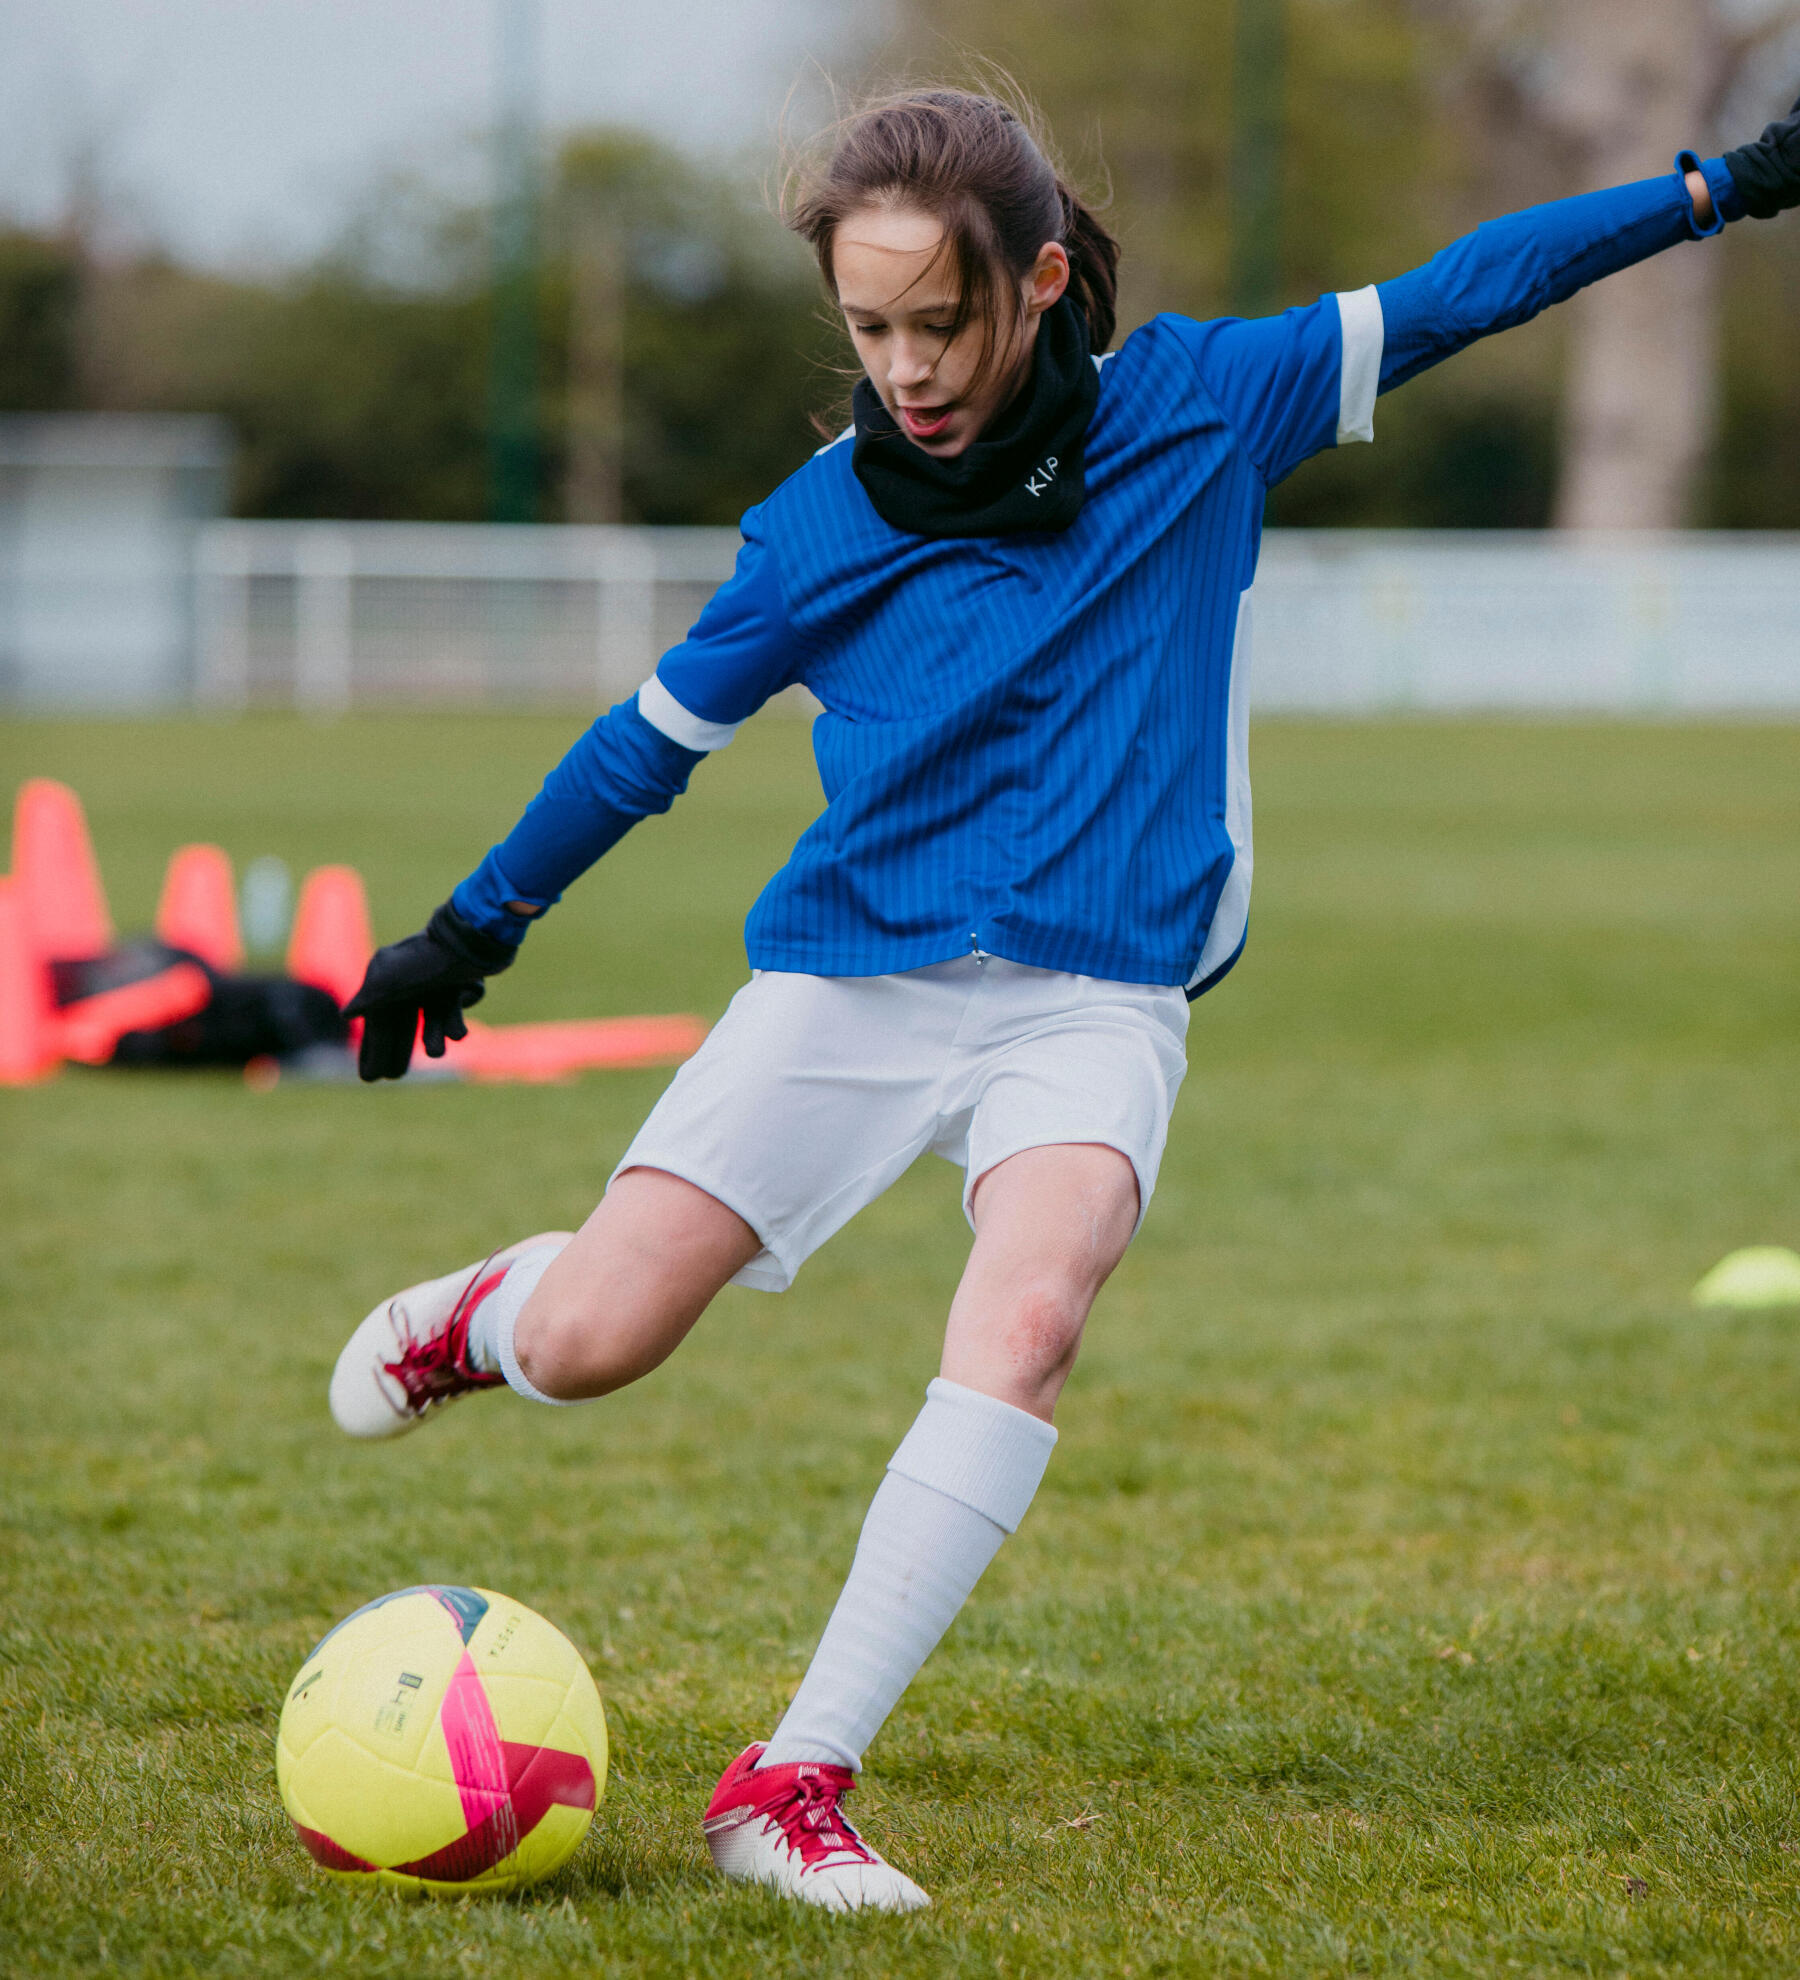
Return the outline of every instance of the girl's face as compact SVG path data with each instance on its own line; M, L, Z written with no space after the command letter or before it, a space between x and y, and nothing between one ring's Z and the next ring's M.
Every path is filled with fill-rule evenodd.
M943 460L959 456L1012 399L1027 375L1042 315L1065 291L1069 278L1068 256L1061 244L1047 243L1019 287L1020 312L1001 325L988 376L980 377L985 326L974 320L952 335L956 304L955 271L939 254L944 230L938 218L907 205L883 205L861 208L841 221L831 248L838 299L857 353L871 383L903 433L926 453Z

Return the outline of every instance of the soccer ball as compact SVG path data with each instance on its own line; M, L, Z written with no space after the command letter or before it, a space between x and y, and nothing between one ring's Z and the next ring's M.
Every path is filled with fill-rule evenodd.
M571 1642L534 1611L489 1590L423 1585L398 1591L361 1607L330 1631L307 1658L286 1698L277 1736L277 1781L284 1805L305 1848L324 1869L339 1877L443 1895L510 1892L548 1876L568 1860L584 1836L604 1788L608 1748L604 1711L591 1675Z

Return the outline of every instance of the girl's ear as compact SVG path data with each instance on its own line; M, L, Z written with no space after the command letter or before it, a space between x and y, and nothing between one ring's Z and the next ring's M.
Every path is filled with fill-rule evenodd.
M1066 250L1060 243L1050 242L1041 249L1026 284L1025 301L1027 313L1033 315L1039 314L1053 306L1066 291L1070 278L1070 261Z

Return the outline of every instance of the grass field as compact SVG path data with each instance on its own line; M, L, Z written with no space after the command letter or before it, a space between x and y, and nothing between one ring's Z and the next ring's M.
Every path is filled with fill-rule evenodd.
M786 1298L729 1292L676 1362L621 1398L563 1413L490 1398L399 1446L351 1447L329 1425L323 1385L343 1333L379 1295L526 1229L577 1222L666 1076L613 1074L557 1088L339 1088L77 1073L1 1099L6 1347L0 1425L0 1971L239 1975L1790 1975L1800 1967L1800 1314L1696 1312L1687 1288L1728 1247L1800 1240L1800 730L1271 724L1258 730L1259 881L1251 949L1232 981L1196 1009L1189 1076L1153 1216L1100 1307L1061 1411L1062 1440L1036 1507L877 1744L852 1813L938 1900L923 1917L832 1922L715 1880L696 1816L723 1761L778 1715L830 1605L882 1463L916 1410L965 1243L949 1168L925 1164L812 1262ZM423 1579L487 1582L542 1608L589 1656L612 1715L616 1771L589 1841L559 1880L514 1902L416 1906L328 1886L294 1843L273 1788L272 1739L283 1689L324 1627L373 1593ZM8 727L0 769L67 776L86 794L119 920L144 925L166 853L184 837L365 869L383 938L409 931L506 823L573 724L451 719ZM546 922L488 1004L495 1019L722 1007L741 976L740 916L816 801L800 724L754 726Z

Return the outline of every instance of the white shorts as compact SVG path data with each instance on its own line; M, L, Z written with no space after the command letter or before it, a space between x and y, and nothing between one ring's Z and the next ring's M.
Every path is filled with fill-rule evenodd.
M964 1215L978 1180L998 1163L1029 1147L1094 1142L1118 1149L1137 1172L1141 1220L1154 1188L1173 1102L1184 1074L1188 1006L1181 989L1114 982L973 956L912 971L864 978L761 971L739 992L698 1053L682 1066L614 1172L649 1166L683 1177L738 1212L765 1247L735 1278L741 1285L785 1291L806 1257L892 1184L927 1149L965 1167Z

